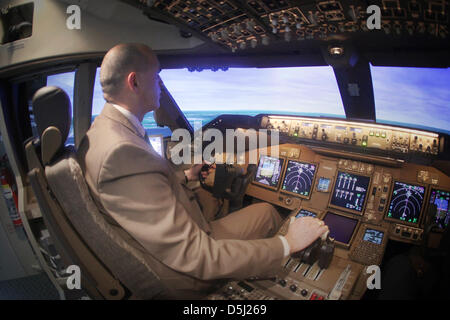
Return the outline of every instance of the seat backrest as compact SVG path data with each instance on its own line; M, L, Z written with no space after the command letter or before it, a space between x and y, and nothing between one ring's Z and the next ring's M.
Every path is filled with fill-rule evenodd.
M92 250L117 278L132 292L135 297L146 299L152 298L164 291L159 279L148 265L142 253L124 241L102 216L91 197L81 169L77 161L74 150L67 148L61 156L53 163L46 166L45 170L47 179L50 187L71 223L80 234Z
M103 217L96 206L90 194L81 169L76 158L75 150L72 146L64 147L70 129L71 107L69 98L64 91L56 87L45 87L37 91L33 99L33 110L40 139L29 142L26 148L30 166L30 180L37 197L40 207L50 226L49 231L58 241L64 252L74 263L79 265L83 273L91 279L90 283L98 290L103 298L110 299L121 299L125 297L125 286L132 294L132 298L147 299L155 298L164 291L162 283L147 264L142 253L128 245ZM42 173L45 165L45 175Z

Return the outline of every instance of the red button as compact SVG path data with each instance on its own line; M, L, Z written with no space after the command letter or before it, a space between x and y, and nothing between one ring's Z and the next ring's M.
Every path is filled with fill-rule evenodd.
M310 300L316 300L317 296L317 294L315 293L313 293L310 298Z
M316 300L324 300L324 297L322 296L318 296L320 297Z

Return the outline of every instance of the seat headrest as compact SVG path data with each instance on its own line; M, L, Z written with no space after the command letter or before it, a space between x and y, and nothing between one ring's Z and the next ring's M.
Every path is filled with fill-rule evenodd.
M64 144L70 131L72 109L70 99L63 89L53 86L48 86L40 89L36 92L32 100L33 110L38 133L41 141L42 153L42 160L44 164L48 163L54 156L57 152Z

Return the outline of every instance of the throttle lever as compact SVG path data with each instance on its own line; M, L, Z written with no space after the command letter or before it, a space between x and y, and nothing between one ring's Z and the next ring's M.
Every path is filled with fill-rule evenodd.
M302 258L302 262L311 265L317 260L321 242L321 240L322 239L318 238L310 246L304 250L304 253Z
M321 236L322 242L322 244L319 250L318 257L318 266L322 269L327 269L329 266L333 257L335 248L335 244L334 239L329 236L329 231L328 231Z

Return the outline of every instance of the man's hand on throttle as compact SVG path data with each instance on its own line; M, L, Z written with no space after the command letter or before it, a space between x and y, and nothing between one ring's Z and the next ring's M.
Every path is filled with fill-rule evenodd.
M316 218L308 217L303 217L295 220L289 227L287 235L285 236L290 246L290 254L300 251L304 249L314 242L318 238L323 234L329 230L328 226L324 225L323 221Z

